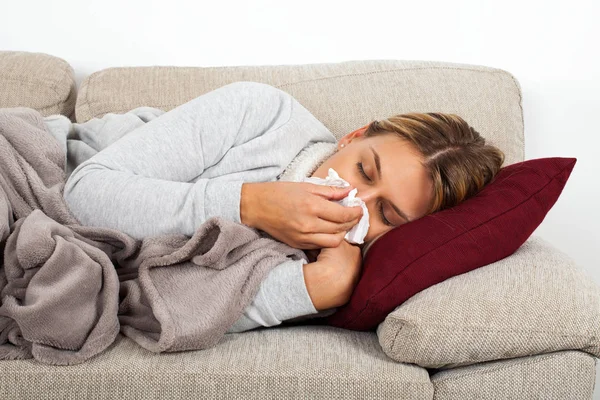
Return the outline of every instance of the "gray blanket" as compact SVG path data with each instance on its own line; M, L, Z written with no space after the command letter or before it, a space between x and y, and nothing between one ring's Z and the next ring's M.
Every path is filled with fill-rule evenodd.
M262 281L271 270L289 257L295 259L306 258L304 252L262 235L259 231L223 218L211 218L201 225L191 238L184 235L166 235L137 240L117 230L80 225L70 213L62 196L67 173L65 148L49 130L41 114L34 109L19 107L0 109L0 272L0 359L34 358L46 364L67 365L80 363L106 349L120 332L150 351L163 352L204 349L215 345L240 316L255 296Z

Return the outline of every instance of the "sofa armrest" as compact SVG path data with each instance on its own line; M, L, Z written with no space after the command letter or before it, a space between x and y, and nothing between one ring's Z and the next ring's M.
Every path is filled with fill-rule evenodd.
M426 368L450 368L488 361L554 352L561 350L581 350L600 358L600 287L585 270L575 264L568 256L540 237L532 235L514 254L499 261L449 279L420 292L395 309L377 328L377 334L383 350L389 357L400 362L416 364Z
M44 116L48 116L56 114L62 114L74 121L74 115L77 91L73 68L63 59L49 54L23 51L0 51L0 103L0 108L27 107L37 110Z

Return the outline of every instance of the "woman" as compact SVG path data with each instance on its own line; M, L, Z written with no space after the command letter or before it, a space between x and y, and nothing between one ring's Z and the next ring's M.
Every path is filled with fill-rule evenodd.
M485 145L482 137L459 117L451 114L402 114L372 123L343 137L339 142L329 130L288 93L266 84L242 81L223 86L179 106L124 135L75 168L65 184L64 197L74 215L83 224L118 229L136 238L172 233L181 233L191 236L200 224L214 216L222 216L255 228L293 247L309 250L322 249L308 263L304 260L286 262L271 271L263 282L255 300L229 332L238 332L260 326L272 326L294 317L331 310L347 302L360 274L361 249L389 230L436 211L453 206L476 193L496 175L505 157L497 148ZM342 238L362 217L362 207L344 207L332 201L344 198L354 187L368 208L370 227L363 246L351 245ZM312 176L324 178L331 167L352 185L344 190L300 181L302 177Z
M362 129L357 130L343 137L338 144L339 151L324 161L312 176L325 177L329 168L334 168L351 186L358 189L357 195L365 202L369 211L370 228L361 249L364 254L374 240L394 228L438 211L452 207L477 193L494 178L504 162L504 154L498 148L485 144L485 139L457 115L437 113L407 113L372 122ZM355 262L347 261L347 265L355 266L352 271L333 271L348 282L339 302L346 304L359 278L362 258L348 242L342 241L340 246L346 249L344 253L336 249L323 248L318 256L333 259L355 255ZM308 265L306 273L312 273Z

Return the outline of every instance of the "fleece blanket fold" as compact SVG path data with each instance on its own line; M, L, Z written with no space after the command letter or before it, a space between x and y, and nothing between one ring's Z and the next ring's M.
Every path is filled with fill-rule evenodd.
M221 218L211 218L200 225L192 237L177 234L151 237L139 241L117 230L81 225L70 213L62 195L66 177L66 153L48 129L40 112L30 108L17 107L0 109L0 287L0 360L32 358L47 364L66 365L81 363L110 346L120 332L152 352L167 352L204 349L216 345L255 297L261 282L272 269L287 259L306 259L304 252L262 235L255 229Z

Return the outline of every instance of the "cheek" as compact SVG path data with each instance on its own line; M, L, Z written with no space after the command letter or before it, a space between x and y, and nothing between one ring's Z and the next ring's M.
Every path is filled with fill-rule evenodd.
M375 224L370 224L367 234L365 238L365 242L370 241L374 239L379 236L380 236L393 229L393 228L384 225L384 224L377 222L373 223Z
M356 187L359 182L357 179L358 171L355 173L352 169L353 164L347 161L345 157L336 157L340 153L336 153L331 157L324 162L313 172L312 176L325 179L328 176L329 168L331 168L335 170L341 178L349 182L352 187Z
M364 240L366 242L373 240L375 237L383 232L382 228L375 226L372 224L371 223Z
M330 157L321 164L319 166L313 173L311 176L321 178L325 178L328 176L328 172L329 168L333 168L341 177L345 179L343 174L340 170L341 165L343 165L340 160L337 153Z

